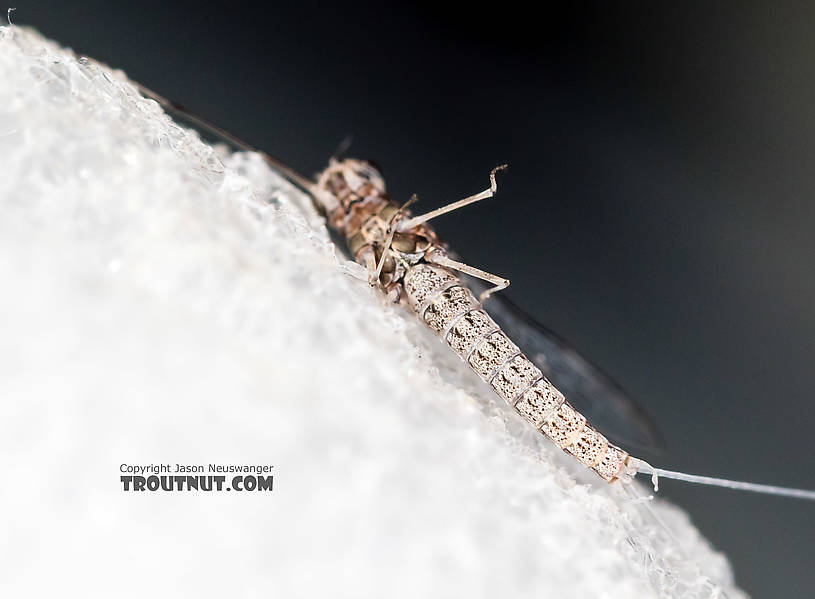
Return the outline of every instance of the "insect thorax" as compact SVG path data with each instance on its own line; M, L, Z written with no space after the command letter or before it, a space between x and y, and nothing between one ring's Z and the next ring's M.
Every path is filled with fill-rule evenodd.
M344 236L348 250L357 262L372 270L382 257L382 252L386 253L379 281L383 289L397 300L403 296L403 284L405 276L411 268L423 262L429 252L442 247L437 237L427 226L420 225L406 231L395 233L389 247L385 247L389 230L400 210L400 205L391 199L386 192L383 178L375 167L366 161L351 159L339 161L332 159L329 165L318 177L318 188L332 195L334 208L327 212L328 226ZM402 211L403 215L408 216L407 211Z

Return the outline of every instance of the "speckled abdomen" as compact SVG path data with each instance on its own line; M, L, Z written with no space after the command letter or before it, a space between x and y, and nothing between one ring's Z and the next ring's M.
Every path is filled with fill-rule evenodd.
M542 374L535 364L529 360L489 316L465 284L447 269L421 263L410 268L404 276L404 288L408 304L429 327L440 336L475 372L536 429L610 483L623 472L628 453L606 441L605 437L589 425L584 417L567 402L563 396Z

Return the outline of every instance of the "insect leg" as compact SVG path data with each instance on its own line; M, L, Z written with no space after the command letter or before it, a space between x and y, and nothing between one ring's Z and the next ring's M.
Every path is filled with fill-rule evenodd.
M497 167L492 170L490 174L490 187L481 192L424 214L407 219L400 222L397 228L398 232L403 232L439 216L453 211L478 201L492 197L497 192L497 185L495 176L498 171L506 170L509 166L505 164Z
M488 298L492 294L507 288L510 284L509 280L455 260L450 259L445 253L439 250L435 250L426 256L426 261L467 274L485 281L495 286L482 292L479 297L479 301L483 304Z
M359 259L367 274L367 281L371 286L375 285L376 279L373 277L377 267L377 263L373 248L369 246L363 250L359 257Z
M389 225L387 234L381 256L372 279L372 284L378 281L389 249L390 249L395 234L398 228L397 226L403 215L405 210L419 198L414 193L413 195L393 216Z

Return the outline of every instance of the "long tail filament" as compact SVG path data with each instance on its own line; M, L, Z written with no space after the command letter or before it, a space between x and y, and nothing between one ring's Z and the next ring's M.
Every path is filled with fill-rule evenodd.
M809 500L815 501L815 491L771 485L761 484L690 474L653 467L643 460L639 460L634 474L650 474L654 490L658 492L658 477L662 477L697 484L721 487L764 494Z

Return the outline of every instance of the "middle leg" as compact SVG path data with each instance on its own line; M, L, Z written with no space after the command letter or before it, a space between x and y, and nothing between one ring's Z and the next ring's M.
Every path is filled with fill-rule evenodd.
M472 276L492 284L494 286L487 289L480 294L479 300L482 304L494 293L502 290L508 287L510 283L509 279L503 278L466 264L449 258L444 251L437 249L429 253L426 257L427 261L437 265L455 270Z

